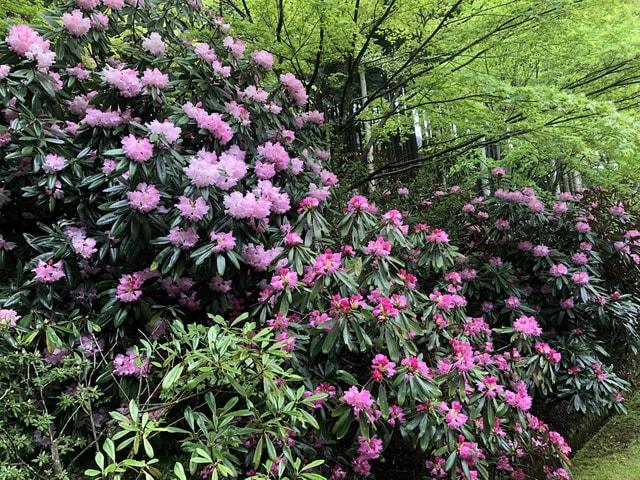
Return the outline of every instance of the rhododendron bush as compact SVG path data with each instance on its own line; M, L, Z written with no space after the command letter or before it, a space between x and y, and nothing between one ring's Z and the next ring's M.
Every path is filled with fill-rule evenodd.
M80 0L64 3L43 30L14 25L0 47L2 114L0 133L0 257L3 281L0 290L0 378L5 386L0 409L0 470L6 478L68 478L83 474L96 478L344 478L377 476L398 468L426 478L521 478L533 471L552 479L566 479L570 449L563 437L532 413L533 402L569 396L578 409L597 412L620 406L624 383L605 366L597 332L634 336L637 307L623 292L605 292L596 266L605 258L586 248L561 254L542 243L515 255L519 270L497 257L485 258L486 245L504 248L513 220L506 209L489 240L461 255L444 230L411 221L398 210L383 212L363 196L355 195L343 206L328 201L337 178L321 165L329 156L320 128L324 115L309 108L303 84L290 73L281 73L268 51L248 52L226 23L196 1ZM611 253L633 257L638 245L637 230L625 229ZM533 291L563 297L563 305L537 307ZM576 227L579 241L594 243L586 227ZM540 221L551 215L541 205L535 208ZM413 452L411 466L397 452ZM520 232L532 239L533 222ZM624 225L630 220L624 213L615 217ZM590 227L589 212L581 222Z

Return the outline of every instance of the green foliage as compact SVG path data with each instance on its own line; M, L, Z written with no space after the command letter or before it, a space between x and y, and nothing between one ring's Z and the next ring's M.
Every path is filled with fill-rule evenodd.
M8 25L19 23L28 23L32 24L38 21L38 15L44 8L44 0L0 0L0 35L4 36L6 34Z

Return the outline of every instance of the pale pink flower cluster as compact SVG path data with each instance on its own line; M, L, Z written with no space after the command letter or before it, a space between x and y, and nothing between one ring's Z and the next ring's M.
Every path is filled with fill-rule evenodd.
M178 226L170 229L169 233L167 236L167 238L172 245L181 249L186 250L193 248L199 240L197 233L191 228L184 229Z
M122 96L129 98L138 95L142 90L143 85L138 76L138 72L134 69L120 67L118 68L107 66L102 73L102 77L106 83L116 88Z
M296 78L292 73L280 74L280 83L284 86L286 90L288 95L294 103L298 106L303 106L307 103L308 99L304 86L301 81Z
M78 95L73 98L69 103L69 111L76 115L84 115L89 107L89 103L93 97L98 93L96 92L90 92L85 95Z
M152 32L149 36L143 39L142 46L145 50L153 55L157 56L161 56L165 53L167 45L162 39L161 35L156 32Z
M146 69L143 73L141 80L142 85L149 87L154 87L160 90L164 89L168 85L169 81L169 77L167 74L163 74L157 67L153 69Z
M254 85L248 85L244 90L240 90L237 86L236 88L237 94L239 99L246 102L247 99L262 104L266 104L268 100L269 95L267 91Z
M320 126L324 124L325 120L324 113L317 110L311 110L313 111L303 112L295 117L295 124L298 129L302 129L306 124L311 123Z
M256 64L260 66L266 70L270 70L273 66L274 60L272 54L263 50L260 50L252 52L251 57Z
M87 259L91 258L97 251L96 244L97 243L95 239L87 236L86 232L83 228L71 227L66 227L64 232L71 242L74 252L81 256L82 258Z
M17 322L21 317L15 310L9 309L0 309L0 328L15 328Z
M175 124L165 119L161 124L158 120L153 120L153 121L145 125L149 130L152 133L162 137L166 140L167 143L172 144L176 142L180 138L181 132L181 128L175 126Z
M7 77L11 70L11 68L9 65L3 64L1 65L0 66L0 80L4 80Z
M62 15L61 19L66 29L73 35L77 37L83 36L87 34L91 28L91 19L84 16L81 10L76 9L71 12L68 12Z
M146 138L138 138L131 134L121 140L123 150L126 157L136 162L140 163L148 161L153 155L153 144Z
M224 121L219 113L208 113L197 104L195 107L190 101L183 106L183 110L187 116L195 121L199 128L209 131L215 137L219 140L221 144L227 144L233 137L233 131L230 125Z
M103 13L98 11L91 14L91 26L98 31L105 31L108 27L109 21L109 17Z
M243 218L264 219L270 214L271 203L267 200L255 195L253 192L248 192L244 195L240 192L234 192L229 195L225 196L223 201L226 213L235 218Z
M117 11L121 10L124 6L125 2L125 0L102 0L103 5L115 11Z
M245 46L241 39L235 39L230 36L228 36L223 39L223 43L224 47L228 49L232 54L236 58L241 58L244 56Z
M243 105L239 104L235 101L225 102L225 111L241 124L243 126L247 126L251 124L251 116L249 110Z
M81 123L85 123L90 126L97 127L113 128L120 125L126 121L120 112L108 110L104 111L94 108L87 108L85 115Z
M278 247L274 247L270 249L265 249L264 245L260 244L256 245L250 244L245 246L242 252L242 257L247 264L259 271L266 271L272 263L282 252L282 248Z
M61 156L56 154L50 153L45 158L43 162L42 167L45 172L51 174L63 170L66 166L66 162L65 158Z
M128 192L127 195L129 203L132 209L145 213L151 212L156 209L160 201L160 193L156 187L152 184L143 183L139 183L136 188L136 190Z
M214 186L222 190L226 191L234 187L247 174L248 168L245 162L245 152L234 145L227 151L221 154L219 158L214 152L209 152L205 150L200 150L195 156L191 158L189 165L184 169L186 176L190 179L192 184L200 188Z
M63 264L61 260L55 262L52 260L45 262L42 260L38 260L37 266L31 270L35 273L34 281L48 284L53 283L65 277L65 274L63 268Z
M236 247L236 240L234 236L233 232L214 232L216 231L210 233L210 239L215 245L213 249L213 253L219 253L229 251Z
M285 170L289 166L290 160L289 154L282 145L278 142L274 144L271 142L266 142L266 143L257 147L257 152L264 160L270 164L272 164L277 171Z
M8 35L5 39L11 50L21 56L31 60L36 60L39 71L47 71L53 64L55 60L55 52L50 51L50 45L48 41L44 40L41 36L28 26L23 24L18 24L11 28Z
M234 192L224 197L223 201L226 213L235 218L241 218L266 219L270 212L278 214L285 213L290 209L290 200L288 194L280 191L280 187L273 186L272 183L266 180L260 180L257 187L252 191L248 192L244 195L240 192Z
M92 10L99 6L100 4L100 0L75 0L76 5L81 8L85 10Z
M175 206L180 212L180 216L189 220L198 221L202 219L209 211L209 207L206 202L202 197L197 197L195 200L185 196L179 196L179 201Z
M581 233L585 234L591 232L591 228L589 224L585 222L581 221L580 221L576 223L575 227L578 232Z
M208 44L204 43L197 43L194 47L194 51L198 56L209 64L210 64L214 71L224 78L230 77L231 72L231 66L224 66L218 58L214 50Z
M534 190L527 187L519 191L510 191L500 188L495 191L495 197L501 200L518 203L522 203L528 206L530 210L536 213L540 213L544 211L544 204L537 198Z

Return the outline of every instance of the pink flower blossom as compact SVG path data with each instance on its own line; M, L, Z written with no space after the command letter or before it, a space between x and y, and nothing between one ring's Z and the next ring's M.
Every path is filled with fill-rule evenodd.
M116 288L116 298L118 301L127 303L137 301L142 295L141 287L143 282L143 278L138 271L132 274L125 274L120 277L118 286Z
M571 278L573 282L577 285L582 286L589 284L590 278L588 273L586 272L575 272L572 276Z
M116 88L123 97L129 98L138 95L142 90L143 85L138 77L138 73L136 70L127 68L114 68L107 66L102 73L102 77L106 83Z
M289 287L295 287L297 283L298 279L296 272L291 270L287 268L280 268L275 275L273 275L271 280L270 285L276 291L285 289Z
M128 195L129 204L132 209L145 213L151 212L157 208L160 200L160 193L154 185L145 183L139 183L136 188L136 190L128 192L127 197Z
M184 229L178 226L171 228L167 237L172 245L181 249L186 250L193 248L199 240L197 233L191 228Z
M532 403L532 398L527 394L526 386L520 384L515 392L508 390L505 391L505 399L506 403L512 407L525 411L530 410Z
M514 321L513 325L516 331L520 332L525 336L538 336L542 334L542 330L539 325L535 318L530 316L522 315L518 319Z
M255 63L262 67L262 68L266 70L270 70L273 66L274 60L272 54L263 50L259 50L252 52L251 57Z
M15 328L18 321L21 317L15 310L9 309L0 309L0 329L5 328Z
M382 236L378 236L375 240L370 241L364 249L365 253L375 256L380 257L385 257L390 255L391 251L392 245L388 242Z
M367 198L363 196L358 195L351 197L347 204L346 211L348 213L353 213L364 212L373 213L377 212L377 208L374 204L370 204Z
M43 162L43 170L47 173L51 174L60 171L66 167L66 159L56 154L48 154Z
M146 124L146 126L149 130L152 133L162 137L170 144L174 143L180 138L181 132L181 128L176 126L171 122L165 119L161 124L158 120L154 120L151 122Z
M121 10L125 4L125 0L102 0L103 5L115 11Z
M195 106L189 102L183 105L183 110L189 117L195 121L200 129L206 130L219 140L221 144L226 145L233 137L233 131L230 125L222 119L222 115L218 113L213 113L209 114L205 110L198 106Z
M430 234L426 236L427 241L432 243L439 244L444 244L449 242L448 234L444 230L438 229L433 229Z
M383 354L376 354L371 364L372 376L375 381L380 382L386 377L391 379L395 374L395 368L396 364L393 362L391 362L387 356Z
M197 197L195 200L185 196L179 196L179 201L175 206L180 212L180 216L189 220L198 221L202 219L209 211L209 207L206 202L202 197Z
M580 233L588 233L592 230L589 224L585 222L577 222L575 226L576 230Z
M68 12L62 15L61 19L66 29L74 36L79 37L86 35L91 28L91 20L83 15L81 10L76 9L71 12Z
M360 412L371 413L373 404L374 402L370 392L365 389L360 390L355 386L351 386L344 394L343 399L353 410L354 415L358 417Z
M153 144L146 138L138 138L131 134L121 140L123 150L126 157L139 163L147 161L153 156Z
M169 77L167 74L163 74L157 67L153 69L146 69L143 73L143 75L140 80L143 85L149 87L154 87L160 90L164 89L168 85L169 81Z
M55 52L50 51L50 44L32 29L28 26L23 24L13 25L5 39L11 50L21 56L30 60L36 60L39 71L47 71L53 64L55 60Z
M156 56L160 56L164 55L166 48L166 43L162 39L160 34L156 32L152 32L149 36L143 39L142 46L146 51Z
M288 95L294 103L298 106L303 106L307 103L308 99L304 86L301 81L296 78L292 73L286 73L279 76L281 84L285 87Z
M401 364L405 369L404 379L408 381L410 377L415 375L420 376L426 379L432 378L432 374L425 362L418 358L414 356L409 356L411 357L402 359Z
M35 279L37 282L50 284L62 279L65 275L63 268L63 264L61 260L55 262L52 260L45 262L39 259L36 267L31 270L35 273L34 281Z
M549 362L553 363L557 363L561 360L561 356L560 352L559 352L554 349L550 347L550 345L544 342L538 342L535 346L535 350L546 358Z
M556 277L561 277L567 274L568 273L568 269L566 265L559 263L561 264L555 264L550 268L549 272L551 276Z
M126 354L117 354L113 361L114 367L114 375L119 376L130 376L138 378L142 378L147 376L151 367L150 360L134 352L134 349L128 349Z
M369 439L359 435L358 440L358 458L365 460L372 460L377 459L380 455L382 451L383 447L382 440L381 440L375 436Z
M446 402L442 402L437 409L443 413L446 413L445 417L445 421L450 429L458 429L464 425L467 422L468 418L465 414L461 413L462 411L462 404L457 401L453 401L449 407Z
M9 65L3 64L1 65L0 66L0 80L4 80L7 77L11 70L11 68Z
M538 245L532 248L532 252L534 257L544 257L548 256L549 252L549 247L548 247L544 245Z
M263 244L256 245L250 244L245 246L242 252L242 257L247 264L259 271L266 271L276 258L282 253L282 249L279 247L274 247L266 250Z

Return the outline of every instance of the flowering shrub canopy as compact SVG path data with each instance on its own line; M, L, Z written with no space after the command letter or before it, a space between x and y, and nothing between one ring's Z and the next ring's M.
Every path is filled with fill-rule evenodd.
M229 25L194 1L168 0L149 5L141 0L75 0L40 33L24 25L13 26L0 49L2 114L0 162L1 210L0 375L12 387L0 408L2 435L16 441L0 442L1 472L19 479L34 471L53 479L82 472L97 478L212 478L244 476L305 479L366 477L401 445L418 453L420 474L433 478L524 478L526 471L541 468L551 480L565 478L569 447L561 436L532 413L533 398L570 397L577 410L594 411L620 406L623 383L605 367L595 331L610 327L631 338L634 303L620 292L616 299L597 285L599 259L585 247L572 259L540 243L516 257L535 265L536 279L564 298L564 307L549 312L526 299L528 267L484 254L461 256L444 230L409 222L398 209L382 213L363 196L354 196L338 211L327 202L337 178L321 165L329 156L321 140L322 113L307 110L304 86L290 73L275 74L273 57L266 51L246 52L241 40L233 37ZM487 236L500 249L516 219L507 215L511 208L533 208L540 222L550 220L543 204L518 201L487 206L502 213ZM616 251L632 259L638 248L637 231L627 229ZM594 241L588 214L575 234L581 241ZM583 331L560 330L564 318ZM592 307L597 294L609 300ZM505 308L496 312L497 297Z

